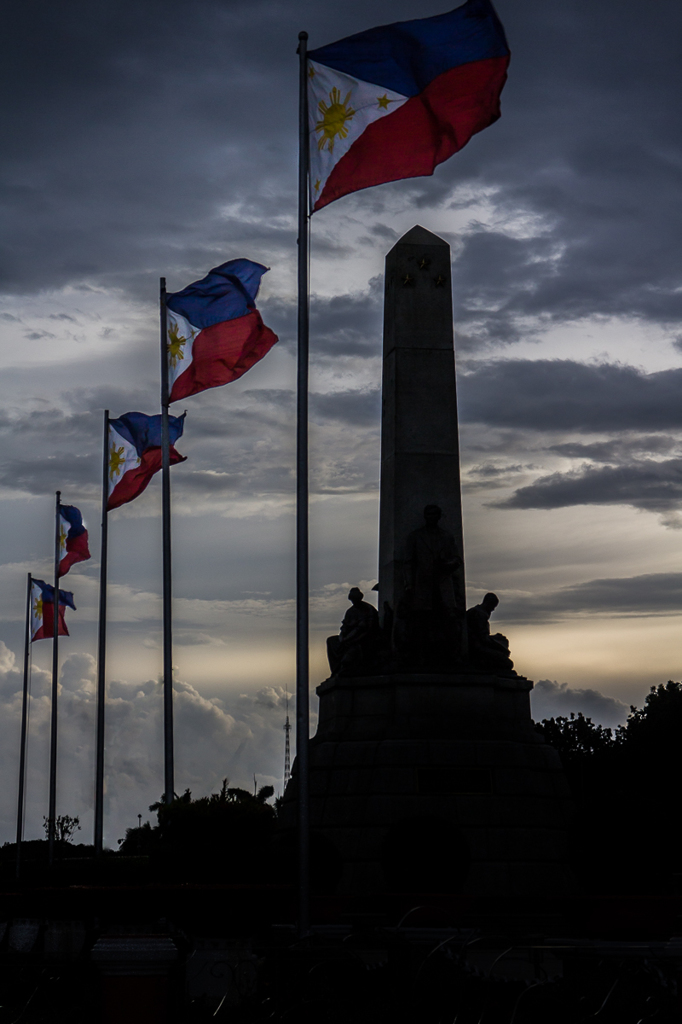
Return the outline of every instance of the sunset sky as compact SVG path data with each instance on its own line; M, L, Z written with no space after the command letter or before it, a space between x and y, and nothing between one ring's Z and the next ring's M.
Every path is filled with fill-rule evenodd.
M381 23L442 13L447 7L386 0L172 0L49 3L14 0L5 16L0 295L0 581L0 674L2 791L0 841L13 837L26 573L50 579L54 490L84 512L94 556L65 577L79 609L67 615L72 637L63 641L58 812L81 815L81 841L91 841L102 410L158 412L158 279L176 291L225 260L242 255L269 266L258 301L264 320L281 338L275 349L240 381L186 400L186 431L177 446L188 461L173 469L177 789L209 793L226 774L234 785L282 785L285 688L293 689L295 276L296 260L297 35L306 28L312 48ZM324 638L338 628L352 584L370 592L377 570L382 292L384 254L417 222L452 245L468 601L492 589L501 597L493 625L509 637L517 670L536 681L535 717L580 710L612 726L656 684L682 674L682 209L681 202L682 8L677 1L496 0L513 55L500 119L429 177L393 183L340 199L313 217L311 337L311 682L326 678ZM112 845L162 791L160 479L141 498L110 515L110 612L106 841ZM27 835L38 836L46 809L49 642L35 644Z

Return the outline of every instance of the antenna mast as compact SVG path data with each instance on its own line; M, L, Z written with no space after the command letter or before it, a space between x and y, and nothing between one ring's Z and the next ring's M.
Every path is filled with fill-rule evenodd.
M285 736L284 776L284 786L285 790L290 779L291 773L290 748L290 736L291 726L289 716L289 707L288 688L286 691L286 718L284 726Z

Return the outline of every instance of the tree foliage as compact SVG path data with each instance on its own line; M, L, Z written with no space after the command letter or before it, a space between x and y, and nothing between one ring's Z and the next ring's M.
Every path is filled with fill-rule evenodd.
M62 843L69 842L72 836L76 831L80 831L80 820L78 816L73 817L68 815L58 815L55 819L55 837L57 842ZM43 816L43 825L46 837L49 839L50 827L50 820L47 816Z
M682 776L682 683L672 681L652 687L641 708L632 706L626 724L612 732L580 714L543 720L537 727L547 742L559 751L575 804L570 838L574 866L581 880L592 890L649 893L674 891L674 875L682 872L682 852L679 845L679 780Z
M158 814L156 827L146 823L140 827L128 829L119 847L122 854L151 856L161 872L196 878L229 881L253 881L261 879L268 866L271 842L275 821L275 808L267 802L274 794L273 786L265 786L253 793L237 787L230 787L224 778L220 791L209 796L193 799L189 788L168 805L163 798L149 807Z
M617 730L615 738L612 729L601 726L579 712L578 714L571 713L569 717L561 716L542 721L537 727L549 744L559 751L565 765L581 762L587 757L594 757L612 749L621 740L621 731Z

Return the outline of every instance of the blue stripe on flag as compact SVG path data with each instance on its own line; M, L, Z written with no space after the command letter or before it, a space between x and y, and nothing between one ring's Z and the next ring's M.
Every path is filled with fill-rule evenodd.
M118 418L109 421L112 428L136 448L137 453L141 457L144 451L152 447L160 447L162 442L162 418L160 414L151 416L138 412L129 412ZM174 445L183 432L185 414L179 417L169 416L169 426L170 444Z
M77 507L60 504L60 515L70 524L69 537L72 538L79 536L85 532L85 528L83 524L81 513Z
M32 577L32 583L38 586L42 592L43 601L52 604L54 599L54 587L41 580ZM59 589L59 601L60 605L66 605L76 611L76 608L72 592L63 591Z
M409 97L417 95L437 77L456 66L509 55L509 49L503 28L489 0L469 0L465 4L448 13L429 18L396 23L371 29L309 52L308 57L314 61L361 80Z
M263 274L267 272L268 267L242 257L227 262L213 269L202 279L191 284L179 292L168 294L167 307L185 318L195 327L202 329L245 315L255 308L255 300Z

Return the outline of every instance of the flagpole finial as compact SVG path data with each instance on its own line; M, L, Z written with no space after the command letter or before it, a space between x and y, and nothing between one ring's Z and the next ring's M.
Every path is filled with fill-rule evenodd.
M301 31L298 36L299 40L307 40L308 38L308 33L305 31Z

